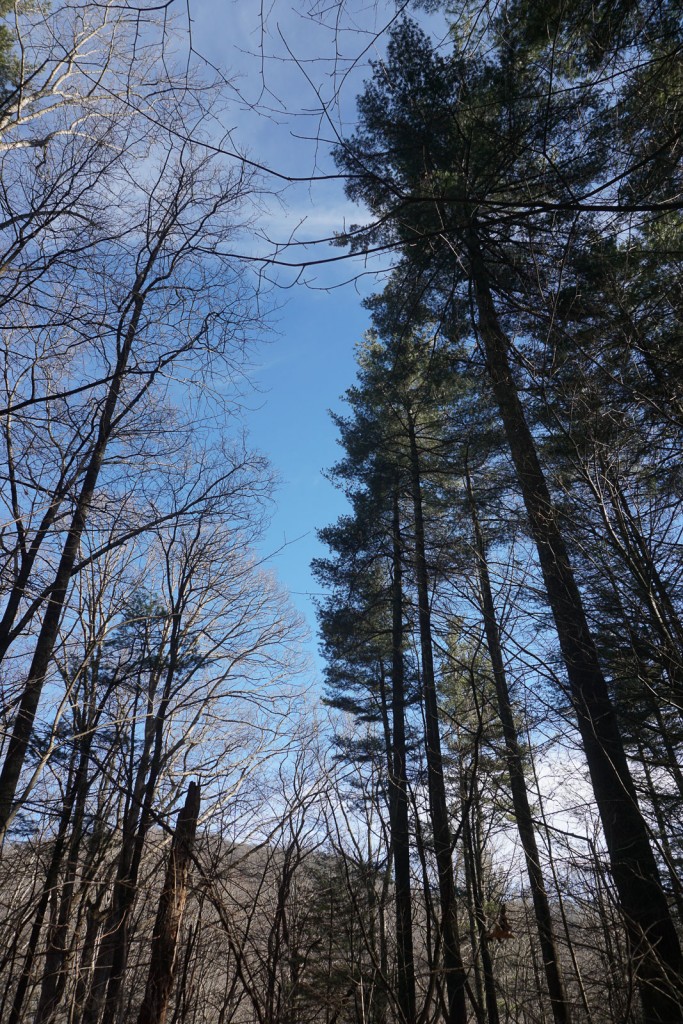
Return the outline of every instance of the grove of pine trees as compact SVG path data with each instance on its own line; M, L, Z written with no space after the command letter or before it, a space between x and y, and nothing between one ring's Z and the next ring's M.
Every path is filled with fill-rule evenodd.
M0 1020L5 1024L673 1024L683 1020L683 528L682 166L683 26L674 0L460 0L393 4L371 54L352 125L321 100L320 138L363 222L338 226L332 254L310 259L377 269L378 288L366 297L368 332L356 342L356 379L334 415L341 454L325 472L345 496L347 512L318 532L324 551L314 562L324 683L304 689L303 628L259 553L273 498L272 471L241 430L252 343L265 332L279 262L306 267L296 240L267 253L258 218L287 175L238 153L224 115L239 94L221 69L196 58L190 5L0 0L0 378ZM303 17L334 26L355 12L354 0L304 4ZM259 11L262 45L273 11Z

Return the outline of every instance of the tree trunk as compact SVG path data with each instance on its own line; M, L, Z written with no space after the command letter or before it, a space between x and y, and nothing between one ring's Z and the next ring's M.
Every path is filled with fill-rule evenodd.
M473 230L468 239L471 274L478 317L478 327L485 349L487 366L526 508L568 676L574 708L610 858L612 872L629 935L632 961L636 967L645 1019L650 1024L681 1020L683 958L631 777L618 724L570 562L554 507L516 388L508 357L509 342L499 323L492 298L487 271Z
M153 798L159 773L159 752L153 752L156 728L156 716L149 713L145 722L143 744L134 778L132 777L121 829L121 844L110 905L105 912L101 939L95 962L91 987L83 1007L82 1024L98 1024L104 1011L104 1020L114 1020L118 1013L118 1001L128 954L128 923L137 895L138 871L150 819Z
M497 700L498 713L503 731L513 807L526 862L549 995L556 1024L568 1024L570 1017L562 980L550 908L543 878L524 772L523 760L508 688L501 643L492 592L484 539L477 513L469 470L466 470L466 483L475 538L480 596L488 651L492 666Z
M105 950L104 964L108 977L102 1024L114 1024L120 1017L124 978L128 962L130 921L138 890L138 876L147 834L153 820L153 804L163 764L164 731L179 655L181 614L176 608L173 613L163 691L156 713L151 717L145 738L145 754L139 768L140 786L136 786L135 815L139 806L139 816L132 843L132 852L126 849L122 851L122 873L117 881L114 894L114 927L110 934L109 950Z
M53 845L42 891L35 913L23 965L18 981L8 1019L8 1024L18 1024L22 1016L23 1005L31 979L34 963L38 952L41 934L47 910L51 902L55 906L57 902L57 888L67 836L83 763L77 764L78 754L74 746L72 753L68 781L57 832Z
M95 975L97 942L105 915L100 906L105 894L103 887L94 901L88 901L86 916L86 926L85 935L82 941L76 985L69 1016L69 1024L81 1024L87 1008Z
M0 850L9 826L16 812L14 800L30 739L43 687L57 639L67 591L92 503L105 454L112 432L114 416L144 304L144 294L141 290L155 256L154 250L146 269L138 274L132 294L132 311L100 418L97 434L64 544L17 714L0 776Z
M398 1005L406 1024L414 1024L416 1017L416 1000L412 927L412 915L406 745L405 718L405 696L403 632L402 545L401 539L398 494L396 488L393 499L392 578L392 753L389 778L390 812L395 880Z
M476 806L480 799L475 777L469 786L465 774L465 769L461 766L461 809L463 825L463 856L466 876L470 897L472 942L475 970L479 958L483 977L483 997L481 1001L485 1004L488 1024L499 1024L500 1019L492 960L487 937L486 918L484 910L482 881L483 871L480 845L474 835L470 816L473 805Z
M74 784L68 814L74 816L65 869L65 876L62 884L55 916L48 931L48 937L40 996L34 1024L48 1024L53 1018L63 994L67 980L67 943L78 867L79 851L83 842L82 829L88 792L90 785L88 778L91 748L95 724L91 723L80 739L78 772Z
M448 999L448 1024L464 1024L467 1020L466 997L466 976L461 956L452 855L452 840L448 817L433 658L428 576L426 562L419 456L413 421L409 419L409 431L411 474L415 537L415 561L422 668L422 682L425 722L425 741L428 776L429 804L438 874L443 945L443 961Z
M150 967L144 998L138 1015L138 1024L164 1024L175 974L177 941L187 895L187 885L200 805L200 791L198 783L190 782L185 804L179 813L170 852L165 882L161 895L153 934Z

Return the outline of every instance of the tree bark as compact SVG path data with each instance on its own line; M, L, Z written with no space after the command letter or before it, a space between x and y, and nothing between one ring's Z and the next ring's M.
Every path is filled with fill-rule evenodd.
M413 420L409 416L409 435L412 493L415 536L415 562L422 669L422 682L425 722L425 742L428 776L429 802L438 875L443 946L443 961L448 999L448 1024L463 1024L467 1021L466 994L466 976L460 950L452 853L452 840L449 822L443 767L433 655L428 575L426 561L419 454Z
M645 1020L650 1024L681 1020L683 957L633 784L615 714L558 521L558 513L552 501L512 375L508 354L510 344L497 318L486 267L473 229L467 241L479 332L484 345L487 367L517 474L569 680L571 696L609 854L612 872L628 931L633 962L636 967Z
M94 496L103 461L112 431L115 413L133 345L136 337L145 299L143 288L145 279L151 270L161 243L160 238L144 270L138 274L132 291L130 320L122 338L115 369L102 410L96 438L64 544L22 696L15 720L0 778L0 850L9 826L16 811L14 800L30 739L43 687L57 639L67 591Z
M488 651L492 667L497 700L498 713L503 731L513 807L528 873L548 991L556 1024L568 1024L570 1017L561 974L550 908L542 872L527 790L522 755L509 693L483 535L477 512L470 475L467 468L466 483L475 539L480 597Z
M82 738L78 774L75 786L75 794L72 831L66 862L65 876L61 888L58 912L48 931L48 940L39 1001L34 1024L48 1024L53 1019L63 994L67 980L67 943L77 875L79 851L83 841L82 828L89 785L87 774L90 764L90 751L93 735L91 731Z
M39 945L45 917L50 901L57 902L57 889L67 838L68 830L77 793L82 782L83 763L82 758L79 764L72 771L60 817L57 833L54 842L41 896L36 909L24 962L14 995L13 1001L7 1024L19 1024ZM45 985L48 969L47 964L43 972L43 986ZM72 756L74 762L79 758L75 747Z
M476 975L477 965L477 956L481 963L481 972L483 976L483 997L481 1001L485 1004L488 1024L500 1024L496 989L492 958L487 937L486 918L483 905L481 847L474 836L470 818L473 803L478 803L480 794L471 792L466 779L461 777L461 809L463 825L463 857L471 904L471 937ZM472 782L472 788L476 787L476 778Z
M406 1024L414 1024L416 1017L416 999L413 950L409 820L408 813L403 632L402 542L401 538L398 494L397 487L393 494L392 539L392 745L389 781L389 799L395 879L398 1004Z
M137 1024L164 1024L175 974L177 943L180 926L187 896L187 886L200 806L200 789L198 783L190 782L185 804L179 813L176 828L171 847L164 886L161 894L152 941L151 960L145 994L138 1015Z

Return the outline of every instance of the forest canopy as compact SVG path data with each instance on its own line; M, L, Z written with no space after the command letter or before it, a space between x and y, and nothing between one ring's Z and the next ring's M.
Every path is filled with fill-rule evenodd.
M268 50L280 8L253 13L259 97L251 106L237 74L202 55L190 4L0 2L0 377L0 1018L14 1024L165 1024L437 1024L676 1023L683 1003L683 659L681 258L683 41L678 5L666 0L387 4L381 32L358 32L352 58L346 51L356 0L303 4L299 23L325 27L334 47L313 61L285 52L319 106L292 112L315 122L316 167L275 162L235 139L250 117L283 118L295 99L275 93L278 63ZM319 527L325 553L314 561L324 682L318 688L303 665L305 629L263 558L263 536L273 505L274 472L241 427L254 347L267 333L277 285L305 288L310 267L341 262L364 295L368 331L355 343L356 377L334 417L340 456L324 470L346 499L344 515ZM340 217L332 241L297 228L285 242L268 223L294 186L306 185L314 208L338 180L358 223Z

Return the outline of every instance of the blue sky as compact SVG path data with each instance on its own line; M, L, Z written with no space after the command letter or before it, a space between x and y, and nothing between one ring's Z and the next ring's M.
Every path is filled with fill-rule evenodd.
M367 315L346 290L324 295L295 294L283 315L280 328L283 333L271 346L258 374L266 390L261 407L250 415L249 424L252 441L267 454L281 479L277 497L277 508L265 542L271 550L287 545L277 556L274 563L283 582L292 590L296 605L308 614L309 604L305 596L314 586L309 573L309 560L322 550L316 541L315 530L334 520L345 508L344 498L324 477L322 471L337 459L336 431L327 410L342 408L338 397L353 381L355 370L353 346L366 327Z
M250 399L247 426L253 444L268 456L280 480L272 522L264 543L264 551L278 551L271 563L314 632L315 616L309 595L317 589L310 573L310 559L324 552L316 537L316 530L334 521L345 509L344 498L322 475L340 455L328 409L342 410L341 396L355 378L354 346L370 324L361 299L381 285L371 276L343 285L368 268L344 263L307 269L305 280L285 290L274 289L272 297L279 308L272 318L274 332L256 354L255 379L261 391ZM204 0L193 8L193 38L196 49L234 80L234 102L228 113L233 143L255 161L296 176L335 173L327 142L315 142L317 135L332 140L336 131L349 131L355 114L355 98L369 72L367 59L381 55L382 38L373 46L374 35L396 14L393 3L354 4L359 13L346 11L346 28L335 42L334 32L307 19L282 0L274 0L267 9L266 36L260 34L259 4L238 0L229 4ZM329 236L346 222L363 220L365 215L346 200L340 181L290 186L267 202L258 229L271 240L286 240L293 230L303 240ZM331 103L329 121L320 117L320 93L326 101L334 95L343 72L342 104ZM306 254L317 259L340 256L340 250L318 245ZM291 284L296 272L280 271L280 284ZM307 252L302 248L289 251L286 259L299 259ZM265 251L266 242L251 241L255 251ZM262 41L267 60L259 59Z

